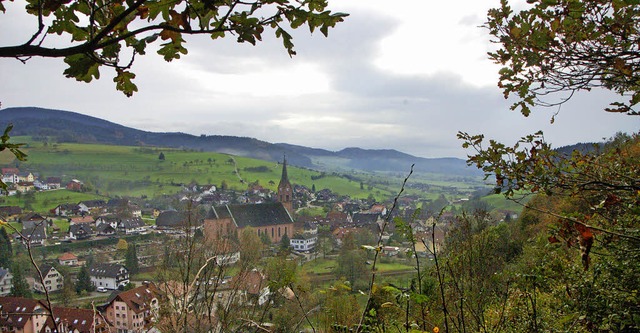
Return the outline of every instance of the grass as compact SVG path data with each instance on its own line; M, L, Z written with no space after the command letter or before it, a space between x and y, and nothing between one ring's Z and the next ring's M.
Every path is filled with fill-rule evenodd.
M45 144L27 137L13 137L14 142L23 142L27 144L23 150L28 154L28 161L15 161L9 153L0 154L0 162L8 166L16 166L25 171L37 172L42 176L61 176L64 182L74 178L82 180L91 191L83 194L65 191L55 194L38 195L30 208L39 212L46 212L60 203L119 196L145 197L151 198L178 193L183 189L182 184L196 183L201 185L212 184L219 186L224 183L232 190L245 191L250 183L258 182L261 186L276 191L283 167L278 163L218 153L193 151L167 148L121 146L98 144L61 143ZM292 183L310 188L314 187L319 191L326 188L337 194L358 198L367 198L372 195L380 202L395 197L407 173L392 173L386 172L370 173L352 170L334 173L330 172L324 173L317 171L289 166L288 173ZM423 199L434 199L443 193L451 199L466 197L483 183L479 180L436 174L414 173L409 182L416 184L428 184L428 190L405 187L405 195L416 195ZM22 199L4 198L0 205L20 205ZM164 153L165 161L158 158L160 152Z

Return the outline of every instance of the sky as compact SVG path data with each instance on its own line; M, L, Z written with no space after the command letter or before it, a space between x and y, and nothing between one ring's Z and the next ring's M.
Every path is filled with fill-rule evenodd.
M33 106L76 112L146 131L251 137L273 143L286 143L336 151L349 147L372 149L393 149L421 157L465 157L473 152L463 149L456 135L459 131L478 134L510 144L523 136L543 129L547 141L556 147L582 142L596 142L612 136L617 132L637 132L640 127L640 118L603 112L613 96L601 91L579 94L559 109L536 109L528 118L511 110L497 85L499 67L488 60L486 53L495 47L482 25L488 9L499 4L498 0L473 0L445 1L403 0L397 3L375 0L329 0L332 10L351 14L331 31L326 39L318 30L311 35L305 26L293 32L297 55L289 58L280 41L267 32L259 45L237 44L233 37L212 41L207 37L186 37L189 54L169 64L152 51L137 57L133 69L139 91L130 99L115 90L111 69L101 69L101 79L88 84L63 77L65 65L61 59L32 58L24 64L15 59L0 59L0 100L2 107ZM21 44L32 35L36 22L20 13L22 1L6 3L7 12L0 15L0 45Z

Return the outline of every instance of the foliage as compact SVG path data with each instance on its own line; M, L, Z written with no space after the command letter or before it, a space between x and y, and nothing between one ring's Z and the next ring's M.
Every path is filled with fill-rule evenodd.
M125 257L125 266L129 271L131 275L137 274L140 271L138 258L137 253L137 248L136 244L132 243L131 245L127 247Z
M0 255L0 267L8 269L11 267L11 259L13 255L12 245L9 236L4 228L0 226L0 253L3 255Z
M128 243L125 239L121 238L118 241L117 245L116 243L116 249L119 251L127 251L129 247Z
M541 330L553 327L566 330L578 326L585 331L634 331L640 327L640 310L632 304L638 304L640 268L634 264L639 258L640 234L639 227L640 180L638 176L640 169L640 135L618 134L602 147L595 147L592 152L575 151L570 155L562 154L552 149L540 132L523 138L511 147L491 140L485 148L483 136L459 135L465 141L464 146L474 148L478 154L469 157L469 162L483 169L488 177L496 176L496 192L502 192L512 200L519 201L525 193L537 194L526 204L520 222L521 228L532 234L545 233L548 245L565 244L564 251L573 257L556 256L553 260L540 260L521 269L514 293L525 297L525 302L515 302L506 314L511 317L517 308L535 310L526 314L526 326L513 325L529 330ZM535 250L524 251L542 257L550 248L538 244ZM562 313L563 317L555 321L549 319L548 312ZM542 281L554 281L541 290ZM528 262L523 255L519 261ZM507 302L514 302L510 296Z
M85 263L80 269L78 273L76 287L76 293L80 294L83 291L93 291L95 288L91 282L90 277L88 264Z
M13 284L11 288L10 295L17 297L31 298L32 294L31 289L26 279L25 270L24 272L25 267L18 262L14 262L11 268L11 271L13 275Z
M491 59L504 67L499 71L500 77L499 84L506 98L516 94L517 99L510 109L519 109L526 117L535 105L552 106L564 103L577 91L588 91L594 88L604 88L627 98L626 102L613 102L607 111L626 113L632 115L640 114L632 108L640 101L640 89L637 84L640 62L639 35L638 24L640 17L636 1L610 0L606 1L548 0L530 0L527 9L515 12L511 7L508 0L502 0L500 6L489 11L486 26L500 47L497 51L488 53ZM550 98L559 95L556 99Z
M164 161L165 160L165 156L163 152L160 152L158 156L158 158L160 161Z
M68 67L64 72L64 76L87 82L100 78L100 66L114 67L116 89L130 97L138 89L132 80L137 76L130 70L137 55L145 55L148 44L159 43L158 53L168 62L187 54L185 35L207 35L213 40L231 35L240 43L248 42L254 45L261 40L265 29L272 30L276 37L280 38L289 55L295 55L292 37L286 28L295 29L306 24L312 33L317 28L326 37L330 28L343 21L347 14L331 12L325 8L329 5L326 0L316 0L300 2L286 0L282 1L259 0L247 2L237 0L212 2L195 0L167 1L158 0L116 1L107 0L94 3L50 1L27 1L25 12L32 15L37 27L31 38L20 45L0 47L0 57L14 57L25 62L31 57L63 57ZM65 44L49 43L49 35L59 34L69 41ZM0 11L5 12L6 8L0 1Z
M27 156L20 148L25 145L21 143L18 144L10 142L10 138L9 133L13 129L13 125L9 124L5 129L3 134L0 138L0 152L7 150L9 150L14 157L19 161L25 161ZM6 191L7 189L7 185L0 179L0 188ZM2 10L2 4L0 0L0 10Z

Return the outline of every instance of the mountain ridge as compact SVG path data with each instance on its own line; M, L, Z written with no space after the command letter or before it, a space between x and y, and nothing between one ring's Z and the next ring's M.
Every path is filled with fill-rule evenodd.
M35 107L13 107L0 110L0 122L14 125L12 136L23 135L41 137L47 136L61 142L100 143L104 144L177 148L216 152L271 161L281 161L285 154L288 163L296 166L323 170L335 168L390 172L406 171L413 164L415 171L451 174L465 176L476 176L480 174L477 169L467 166L466 161L455 158L426 158L413 156L393 149L364 149L356 147L348 147L336 152L327 150L283 143L271 143L253 138L222 135L202 135L198 136L179 132L151 132L128 127L102 119L70 111L57 110Z

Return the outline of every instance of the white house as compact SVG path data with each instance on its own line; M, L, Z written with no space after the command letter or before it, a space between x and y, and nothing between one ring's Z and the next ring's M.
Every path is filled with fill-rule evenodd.
M45 264L40 267L43 279L42 282L39 277L35 277L34 290L41 293L45 293L45 287L48 292L54 292L63 289L63 277L61 273L57 271L54 266L49 265Z
M129 272L127 268L119 264L99 263L101 264L95 264L90 267L89 272L91 283L97 288L103 287L102 288L114 290L129 283Z
M304 252L312 251L315 247L318 239L317 234L304 233L302 234L295 234L290 240L290 245L295 251Z
M3 296L7 296L10 294L12 286L12 282L13 276L10 271L1 267L0 268L0 297Z

